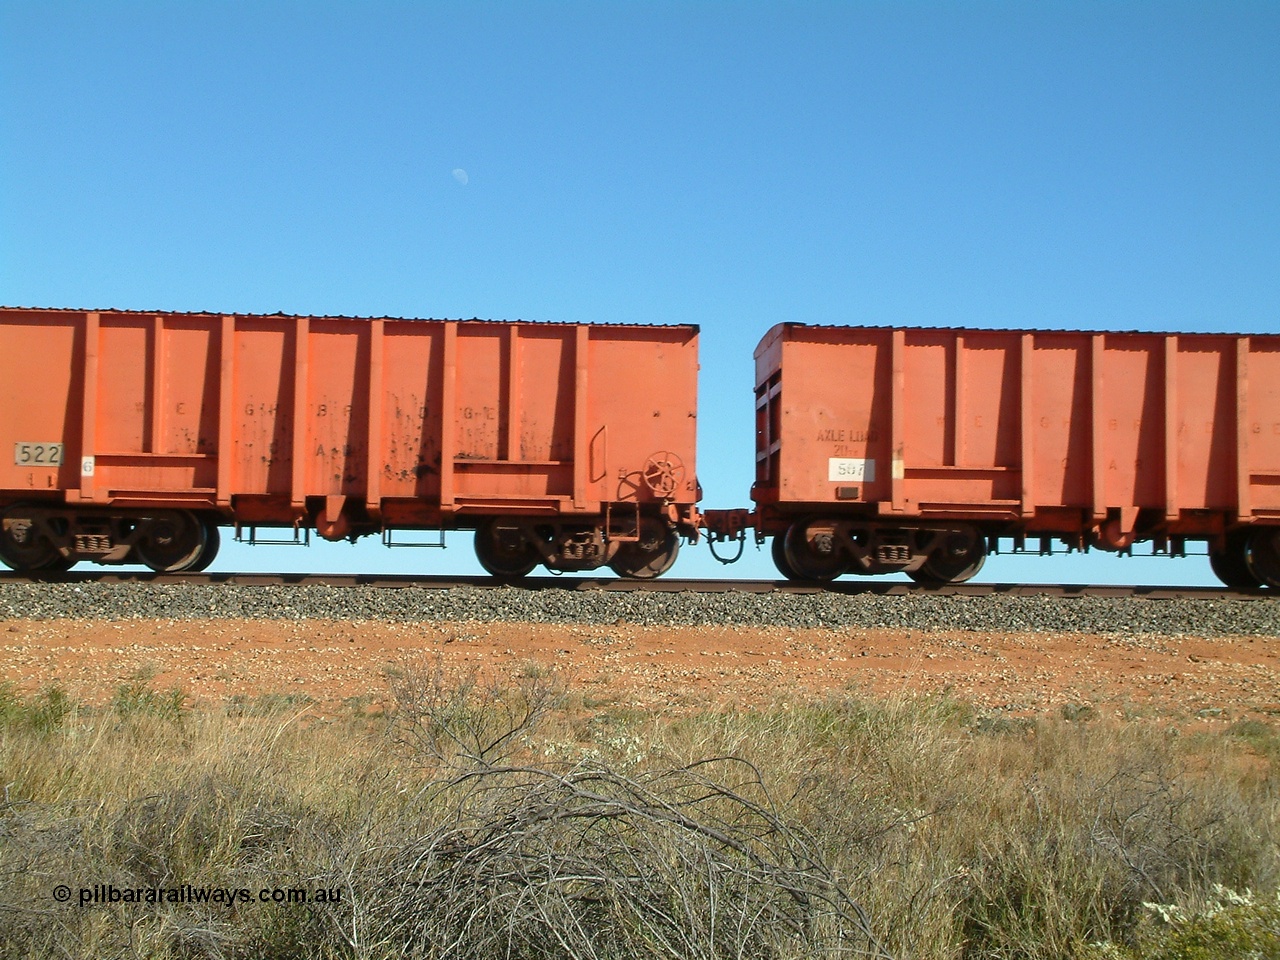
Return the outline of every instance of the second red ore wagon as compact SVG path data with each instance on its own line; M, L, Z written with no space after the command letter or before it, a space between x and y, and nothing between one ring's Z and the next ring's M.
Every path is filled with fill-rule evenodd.
M1046 552L1056 540L1076 549L1126 550L1141 540L1164 552L1182 554L1187 540L1206 540L1215 572L1231 587L1280 586L1280 337L811 326L784 323L770 330L756 350L757 449L753 523L759 537L773 537L774 559L785 574L807 580L901 571L927 584L966 580L980 568L990 543L1007 536L1020 546L1036 537Z

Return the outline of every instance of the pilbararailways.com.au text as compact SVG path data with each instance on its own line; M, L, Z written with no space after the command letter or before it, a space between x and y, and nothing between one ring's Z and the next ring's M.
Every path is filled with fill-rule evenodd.
M342 887L265 887L257 889L191 885L186 884L169 887L120 887L110 884L96 884L90 887L80 887L75 890L76 902L79 907L104 906L116 904L204 904L225 905L259 903L266 904L332 904L342 902ZM72 887L60 883L53 891L54 899L61 903L71 902L73 894Z

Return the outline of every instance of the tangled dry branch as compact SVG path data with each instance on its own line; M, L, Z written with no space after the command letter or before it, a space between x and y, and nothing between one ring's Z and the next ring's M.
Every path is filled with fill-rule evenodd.
M506 761L563 701L565 684L554 673L535 670L523 673L510 684L494 680L483 681L475 671L459 678L448 675L439 661L425 669L412 665L397 669L387 678L394 698L393 722L398 739L427 765L492 766Z
M719 758L680 768L630 776L599 766L582 765L559 771L527 767L479 768L437 785L435 800L450 813L445 823L405 847L393 863L394 895L378 937L408 945L414 957L607 958L665 958L889 956L874 935L864 913L824 865L809 838L779 818L755 768L741 760Z

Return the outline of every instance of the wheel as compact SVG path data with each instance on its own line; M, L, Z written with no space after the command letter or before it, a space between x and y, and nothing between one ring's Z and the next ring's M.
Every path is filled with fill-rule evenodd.
M206 545L195 563L188 569L192 572L200 572L206 570L216 557L220 548L220 532L215 520L206 518L202 520L205 530Z
M801 521L792 525L785 534L783 548L785 559L800 580L830 581L848 571L848 559L841 550L833 531L824 528L822 524L810 521Z
M655 496L665 499L672 497L682 484L685 473L683 462L677 454L669 451L662 451L652 455L647 461L642 476L646 484Z
M476 529L475 550L481 566L494 577L512 580L525 577L537 566L541 558L536 549L524 539L518 527L509 524L503 527L497 520L488 520Z
M1280 590L1280 528L1270 527L1262 527L1253 531L1248 538L1245 557L1248 571L1262 585Z
M771 545L771 551L773 562L784 578L794 581L801 579L799 575L790 565L786 558L785 539L784 535L777 535L772 538Z
M674 563L679 551L680 542L678 534L662 521L646 518L642 523L640 541L622 543L609 566L618 576L629 579L653 579L668 571Z
M26 572L53 568L64 559L57 549L40 530L21 506L17 505L6 511L0 525L0 561L15 571Z
M1247 530L1227 535L1225 551L1220 552L1210 551L1209 558L1211 569L1221 582L1232 589L1245 590L1256 589L1262 586L1262 582L1250 569L1247 561L1248 535Z
M967 582L978 573L984 565L987 553L985 543L979 535L971 539L960 534L952 534L943 549L933 553L919 569L908 572L908 576L916 582L925 585L941 585Z
M207 526L193 514L187 511L166 511L155 515L147 521L143 536L135 546L133 553L139 561L158 573L171 573L195 570L207 546Z

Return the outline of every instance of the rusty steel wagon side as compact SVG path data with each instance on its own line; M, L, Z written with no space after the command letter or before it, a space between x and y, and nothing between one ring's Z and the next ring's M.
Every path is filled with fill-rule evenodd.
M641 326L18 309L0 308L0 449L14 455L0 460L1 559L18 569L59 569L81 560L142 563L163 571L202 569L216 552L219 525L234 525L239 533L274 527L339 540L405 529L474 529L479 560L494 575L521 577L540 563L561 571L609 566L624 576L656 577L673 563L681 536L697 536L695 453L698 330L692 326Z
M807 579L904 571L920 582L961 582L978 571L990 545L1007 536L1022 550L1030 538L1044 552L1063 541L1071 549L1127 550L1138 541L1151 541L1156 551L1182 555L1187 540L1206 540L1213 569L1228 586L1280 588L1280 336L1008 331L809 326L787 323L770 330L755 350L757 434L754 522L758 538L772 537L774 559L784 574Z

